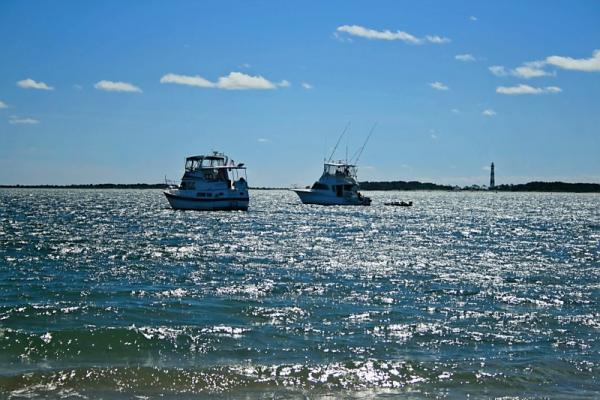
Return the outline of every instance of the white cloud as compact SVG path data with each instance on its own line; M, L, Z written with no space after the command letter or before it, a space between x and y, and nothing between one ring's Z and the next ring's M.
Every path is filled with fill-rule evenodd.
M511 74L518 77L527 79L537 77L546 76L551 74L541 69L526 66L522 66L514 69Z
M441 37L436 35L430 36L431 35L427 35L425 39L431 43L438 44L442 44L451 42L451 39L445 37Z
M314 88L314 85L307 83L303 82L302 85L303 88L309 90Z
M494 65L495 66L491 66L488 68L492 74L493 74L500 77L500 76L504 76L508 75L508 74L504 66Z
M490 109L487 109L483 111L482 114L483 115L487 117L493 117L497 115L497 114L494 110Z
M262 143L269 143L270 141L269 139L265 138L259 138L258 137L257 142Z
M388 40L400 40L408 43L417 44L421 42L421 40L414 36L406 32L400 31L393 32L388 30L383 31L379 31L356 25L345 25L337 27L337 31L346 33L355 36L357 36L369 39Z
M200 87L205 88L211 88L216 86L216 83L211 82L204 78L199 76L191 76L181 75L170 73L165 75L160 79L160 83L169 83Z
M435 82L429 83L430 86L435 89L438 90L444 91L449 90L449 87L442 83L437 81Z
M438 44L447 43L451 41L449 38L433 35L429 35L424 38L419 38L409 33L402 31L394 31L386 30L380 31L356 25L343 25L338 27L336 32L335 37L339 37L336 33L341 32L354 36L356 36L368 39L383 40L387 40L391 41L396 40L404 41L405 43L416 44L420 44L427 42Z
M14 125L15 124L26 124L30 125L39 123L39 121L33 118L26 117L10 116L9 119L9 123Z
M27 89L48 90L54 90L54 88L50 86L43 82L38 82L30 78L29 78L17 82L17 85L22 88Z
M276 89L277 85L260 76L252 76L237 72L232 72L227 76L218 78L217 87L226 90L238 90L257 89L261 90L268 89Z
M124 82L118 82L102 80L93 85L96 89L105 91L126 92L143 92L140 88L130 83Z
M526 94L538 94L542 92L542 89L529 86L530 85L521 84L520 85L509 87L500 86L496 90L497 93L505 94L509 95Z
M497 93L508 95L534 94L554 93L558 93L562 91L562 89L555 86L551 86L543 88L533 87L528 85L522 84L518 84L520 85L508 87L500 86L496 89Z
M437 135L432 133L431 136L430 134L431 139L435 140L439 138L438 137Z
M558 93L562 92L562 89L560 87L554 86L549 86L544 88L547 93Z
M170 73L163 76L160 80L161 83L171 83L206 88L216 88L228 90L267 89L275 89L278 87L288 87L291 85L289 81L283 80L278 83L273 83L261 76L253 76L238 72L231 72L229 75L218 78L218 82L212 82L200 76L193 76L179 75Z
M511 75L527 79L537 77L555 75L552 73L548 72L543 69L546 63L542 61L533 61L531 62L526 62L521 66L511 70Z
M476 61L476 59L473 55L469 54L460 54L455 56L455 59L459 61L466 62L472 62Z
M2 101L0 101L0 109L8 108L8 105Z
M550 76L555 75L542 69L544 62L535 61L525 63L521 66L514 69L508 70L503 66L496 65L489 67L490 72L496 76L501 77L510 75L515 76L521 78L527 79L544 76Z
M479 19L475 16L471 16L468 18L472 21L476 21Z
M594 50L592 58L582 59L576 59L569 57L558 56L554 55L546 58L545 62L549 64L563 69L572 70L582 71L587 72L600 72L600 50Z
M557 72L550 72L543 69L548 66L552 66L564 69L591 72L600 72L600 50L595 50L591 58L583 59L575 59L570 57L554 56L547 57L546 60L526 62L523 65L508 71L502 66L493 66L489 68L492 73L497 76L503 76L510 75L526 79L547 76L555 76Z
M455 108L450 111L455 114L460 114L460 110Z

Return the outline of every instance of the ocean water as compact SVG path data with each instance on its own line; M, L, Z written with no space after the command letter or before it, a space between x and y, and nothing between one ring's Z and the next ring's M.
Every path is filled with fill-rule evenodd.
M291 191L252 191L249 212L186 212L170 210L160 190L13 190L0 189L0 398L376 398L600 398L600 195L509 193L371 192L372 207L334 207L302 206ZM413 200L413 208L384 207L385 200Z

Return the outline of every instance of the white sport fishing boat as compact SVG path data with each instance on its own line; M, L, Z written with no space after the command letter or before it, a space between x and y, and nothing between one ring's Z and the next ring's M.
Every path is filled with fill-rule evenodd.
M163 192L172 208L184 210L247 210L249 203L248 187L244 164L237 164L222 153L214 152L212 154L186 157L185 170L179 186L171 187ZM242 172L244 176L240 176Z
M298 195L303 204L334 205L371 205L371 199L362 195L358 190L358 183L356 180L357 167L344 161L333 162L329 161L324 163L324 172L317 182L315 182L311 188L301 189L293 189Z
M371 204L371 199L362 195L358 190L359 186L357 180L357 162L376 126L372 128L363 145L352 158L353 162L348 162L348 160L332 161L332 158L341 140L349 126L349 123L340 136L328 160L324 162L324 171L320 178L310 188L300 189L293 189L298 195L303 204L332 205L363 205L367 206Z

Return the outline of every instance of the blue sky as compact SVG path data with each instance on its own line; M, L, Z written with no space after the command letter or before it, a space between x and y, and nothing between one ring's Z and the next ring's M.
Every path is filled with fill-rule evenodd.
M600 182L600 51L600 1L518 1L487 2L475 1L379 1L375 2L187 1L5 1L0 2L0 125L0 184L41 184L157 182L180 177L185 156L218 149L247 164L250 183L256 186L285 186L312 183L321 173L323 155L331 149L347 122L352 124L340 147L339 158L359 147L374 123L378 125L360 161L360 180L423 180L460 185L487 183L487 165L496 162L496 183L517 183L536 179Z

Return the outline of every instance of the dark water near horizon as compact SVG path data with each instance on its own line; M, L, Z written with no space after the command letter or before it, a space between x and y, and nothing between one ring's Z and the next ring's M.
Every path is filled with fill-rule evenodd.
M372 207L325 207L301 205L293 193L284 191L252 191L250 212L184 212L169 210L160 190L50 190L0 189L0 398L278 398L395 397L426 398L600 398L600 194L372 192ZM414 200L413 208L385 207L382 202L389 200Z

